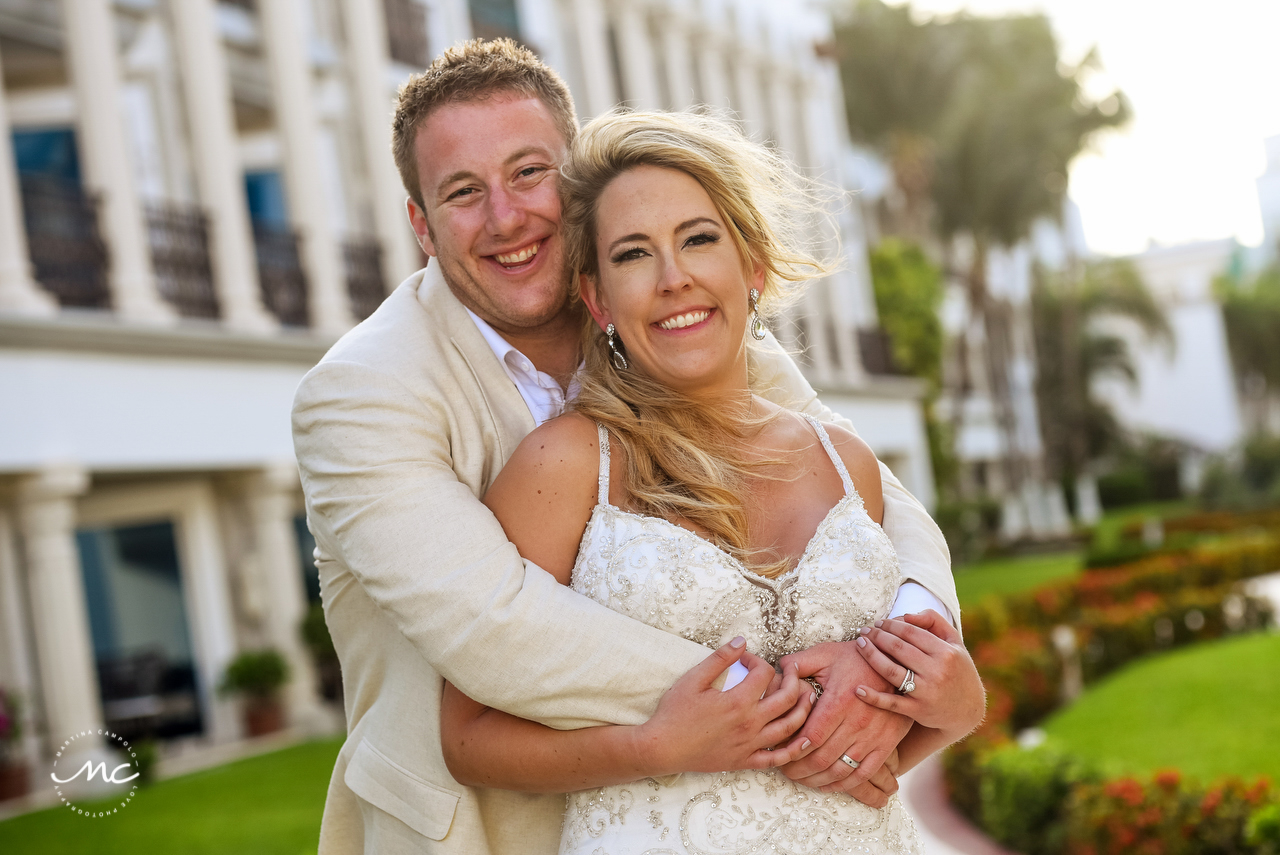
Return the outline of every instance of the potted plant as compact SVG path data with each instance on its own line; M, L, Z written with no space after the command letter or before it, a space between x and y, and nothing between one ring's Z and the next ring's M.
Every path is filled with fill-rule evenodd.
M244 713L246 730L249 736L259 736L279 730L284 726L284 713L279 690L288 680L288 664L278 651L269 648L241 653L227 667L222 685L222 692L241 695L245 700Z
M21 702L16 693L0 687L0 801L23 796L28 792L29 780L28 769L21 752Z

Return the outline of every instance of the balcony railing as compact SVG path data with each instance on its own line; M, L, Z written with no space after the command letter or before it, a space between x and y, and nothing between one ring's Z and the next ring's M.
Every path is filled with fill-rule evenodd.
M428 46L426 8L422 3L411 0L384 0L383 4L387 31L389 54L393 60L420 69L425 67L431 60Z
M300 263L298 236L291 230L254 223L254 235L261 291L264 303L283 326L307 326L309 321L306 278Z
M906 373L897 363L893 355L892 342L886 331L878 327L859 329L857 333L858 346L863 368L868 374L875 375L901 376Z
M153 266L160 294L184 317L217 318L220 313L213 281L209 250L207 219L199 210L169 203L149 203L146 212Z
M36 280L56 298L61 306L106 309L112 305L107 277L108 253L98 231L97 200L84 194L79 188L42 178L23 175L21 179L22 204L30 254Z
M375 311L386 296L386 291L382 268L382 250L376 239L354 238L344 242L343 249L347 286L353 315L361 322Z

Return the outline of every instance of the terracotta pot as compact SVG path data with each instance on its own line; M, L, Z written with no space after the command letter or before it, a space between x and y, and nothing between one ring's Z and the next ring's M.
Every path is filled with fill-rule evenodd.
M262 700L254 700L247 703L244 711L245 719L245 729L250 737L262 736L283 729L284 725L284 713L282 704L277 698Z
M26 795L29 791L29 782L28 767L24 764L8 763L0 761L0 801L15 798Z

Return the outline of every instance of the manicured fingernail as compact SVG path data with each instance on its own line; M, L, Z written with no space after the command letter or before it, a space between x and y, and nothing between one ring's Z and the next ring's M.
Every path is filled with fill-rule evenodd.
M856 642L859 647L865 647L867 643L866 639L862 637L858 637Z
M881 627L885 621L881 620L877 620L874 625L877 627Z
M860 687L855 690L856 695L863 698L867 697L867 692L862 688Z
M811 699L811 704L816 703L817 697L818 697L816 692L811 692L810 701Z
M730 642L730 646L734 648L741 648L745 646L745 639L741 636L737 636Z
M801 750L805 750L811 745L811 741L806 738L802 743L800 747Z
M860 634L867 635L871 632L871 628L867 627L864 627L859 630Z

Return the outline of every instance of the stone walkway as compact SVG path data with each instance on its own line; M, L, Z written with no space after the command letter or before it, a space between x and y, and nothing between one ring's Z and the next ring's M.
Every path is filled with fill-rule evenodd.
M927 855L1014 855L985 836L951 806L946 797L941 762L935 754L900 780L900 797L915 820L924 842Z

